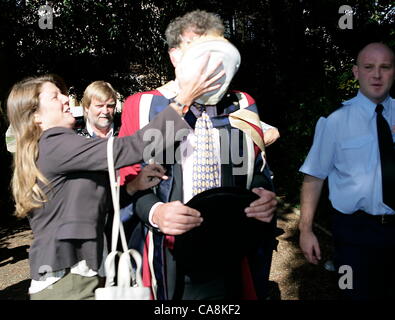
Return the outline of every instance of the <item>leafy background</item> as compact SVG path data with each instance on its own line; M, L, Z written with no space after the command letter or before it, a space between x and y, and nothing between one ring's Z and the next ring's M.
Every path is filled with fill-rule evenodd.
M0 188L0 219L9 216L13 209L9 186L12 159L5 146L5 132L8 127L5 102L11 85L26 76L47 73L57 73L65 79L70 91L80 97L85 87L92 81L101 79L111 82L123 98L140 91L155 88L174 77L173 69L168 58L164 32L169 22L176 17L194 9L202 9L217 13L225 21L227 38L237 46L242 56L241 67L233 82L232 87L248 92L256 99L262 119L278 128L282 137L267 149L268 160L273 171L278 195L291 204L297 206L299 202L299 193L302 177L298 172L311 144L316 121L338 107L342 101L353 96L358 87L351 73L351 68L357 53L362 46L371 41L383 41L395 49L395 11L392 1L367 1L293 0L247 0L236 3L227 1L191 0L158 1L136 0L123 1L115 0L57 1L1 0L0 5L0 134L1 179ZM49 4L54 10L53 29L39 29L39 6ZM338 25L340 6L346 4L353 8L353 29L340 29Z

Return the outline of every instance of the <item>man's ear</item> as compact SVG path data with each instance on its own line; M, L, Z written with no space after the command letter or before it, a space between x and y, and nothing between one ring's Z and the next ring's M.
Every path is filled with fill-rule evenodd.
M33 115L34 119L34 123L38 125L41 125L42 123L41 117L38 112L35 112Z
M352 71L355 79L358 80L358 78L359 72L358 67L357 65L353 65Z
M82 106L82 109L84 117L87 117L90 106L90 105L87 107Z
M182 52L180 48L172 48L168 51L170 59L174 67L175 68L176 68L181 59L182 53Z

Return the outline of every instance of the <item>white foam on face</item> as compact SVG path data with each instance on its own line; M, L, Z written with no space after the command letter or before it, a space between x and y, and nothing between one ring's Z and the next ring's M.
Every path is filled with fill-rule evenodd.
M206 69L211 70L219 61L223 61L213 74L213 76L225 69L225 75L212 85L219 83L223 85L218 89L205 93L195 101L201 104L214 105L218 103L226 92L231 81L240 66L241 58L240 54L236 47L226 40L207 40L191 45L184 53L180 62L184 67L181 69L186 71L187 73L190 69L198 66L197 62L206 52L210 51L210 58Z

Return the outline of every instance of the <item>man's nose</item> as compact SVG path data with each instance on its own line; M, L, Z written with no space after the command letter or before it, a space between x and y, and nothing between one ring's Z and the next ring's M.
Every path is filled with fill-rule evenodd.
M61 94L62 98L62 103L64 104L68 102L69 102L69 97L65 95Z
M377 68L374 68L374 74L373 74L375 78L381 78L381 70L378 66Z
M109 113L108 108L107 106L104 106L101 111L101 113L107 115Z

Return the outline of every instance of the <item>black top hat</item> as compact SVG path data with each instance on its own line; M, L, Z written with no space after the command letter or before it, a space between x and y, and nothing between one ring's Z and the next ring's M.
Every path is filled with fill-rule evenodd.
M186 205L199 211L202 215L203 221L201 225L181 235L175 237L174 254L178 266L182 267L185 273L192 272L196 270L222 268L236 261L258 246L262 241L262 234L265 230L267 224L256 219L247 217L244 211L254 200L258 199L258 195L249 190L238 187L221 187L204 191L191 199Z

